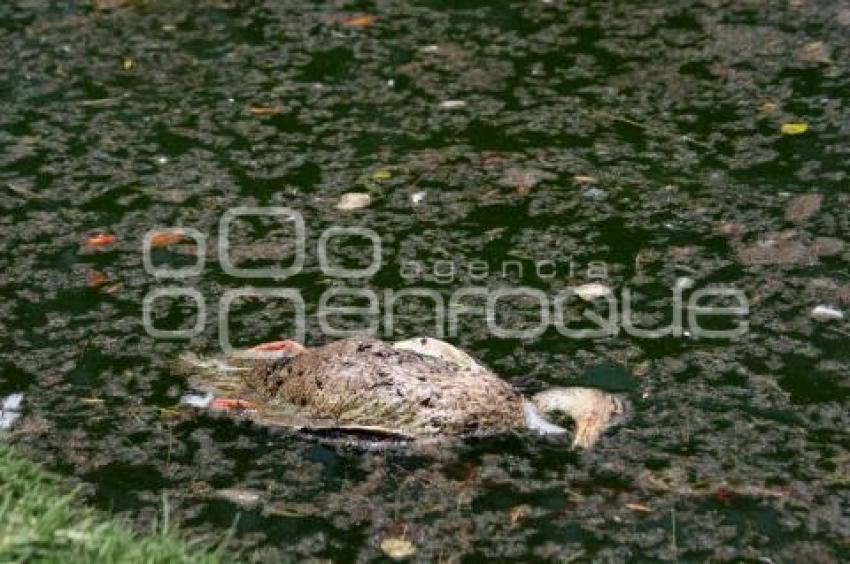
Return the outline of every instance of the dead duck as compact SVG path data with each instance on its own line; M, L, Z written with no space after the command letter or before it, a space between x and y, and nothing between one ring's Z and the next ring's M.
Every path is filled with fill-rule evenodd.
M438 440L442 438L492 435L525 430L548 435L567 434L565 429L546 420L542 413L560 413L575 420L574 448L591 448L604 430L624 419L627 406L623 399L600 390L586 387L550 388L527 399L513 387L461 350L441 340L425 337L390 344L373 338L356 337L309 349L294 341L279 341L256 346L252 350L275 358L227 363L186 359L196 368L212 369L194 383L208 394L189 403L240 411L248 418L265 425L292 428L312 434L333 433L375 440L414 441Z

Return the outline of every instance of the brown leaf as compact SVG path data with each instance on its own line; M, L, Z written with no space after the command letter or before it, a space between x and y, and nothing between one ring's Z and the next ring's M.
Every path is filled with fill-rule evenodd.
M258 116L268 116L277 115L283 113L283 108L279 106L263 105L254 105L249 108L249 112L253 115Z
M98 271L92 271L88 273L87 277L86 286L92 289L97 289L108 281L108 276L104 272Z
M89 248L97 248L110 245L117 241L117 237L114 235L106 233L95 233L86 238L83 245Z
M179 230L174 230L172 231L164 231L154 234L150 239L150 247L155 248L162 247L181 242L186 239L183 232Z
M342 21L342 24L349 27L362 28L367 27L372 25L376 22L377 18L376 16L367 14L362 14L347 18Z

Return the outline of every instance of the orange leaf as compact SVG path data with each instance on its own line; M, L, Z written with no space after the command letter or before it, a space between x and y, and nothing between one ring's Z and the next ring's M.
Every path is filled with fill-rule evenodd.
M95 289L105 284L108 280L108 276L104 273L100 271L92 271L88 273L86 285L90 288Z
M361 28L371 26L377 20L376 16L372 15L365 14L350 17L342 21L343 25L351 27Z
M283 112L283 109L279 106L256 105L249 107L249 112L253 115L260 116L277 115Z
M252 409L256 406L251 402L246 400L231 398L216 398L210 403L210 407L217 409L228 409L241 410Z
M86 247L95 248L109 245L113 243L117 240L117 237L114 235L106 233L97 233L90 236L86 239L84 243Z
M165 231L154 234L150 239L150 246L154 248L157 247L162 247L181 242L185 239L184 234L180 231Z

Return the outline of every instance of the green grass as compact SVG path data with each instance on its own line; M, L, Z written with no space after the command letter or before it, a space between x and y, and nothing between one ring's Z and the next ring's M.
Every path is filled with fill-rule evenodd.
M82 505L73 493L64 492L56 478L20 456L7 446L0 444L0 562L131 562L136 563L181 562L215 563L225 560L224 555L200 545L200 540L188 541L179 538L169 525L166 507L163 517L149 534L140 534L133 531L125 524L106 517Z

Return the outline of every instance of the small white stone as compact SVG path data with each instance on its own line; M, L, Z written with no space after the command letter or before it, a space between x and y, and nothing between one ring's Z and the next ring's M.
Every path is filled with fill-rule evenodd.
M586 301L591 301L597 298L607 296L612 294L612 289L603 284L594 282L581 285L573 288L574 293Z
M168 163L168 158L164 156L160 156L156 158L156 162L161 165L164 165Z
M426 197L426 192L424 191L418 191L411 195L411 202L415 205L417 205L424 201Z
M391 78L389 79L388 79L386 83L389 88L393 88L395 85L395 80Z
M466 102L462 100L446 100L440 103L440 108L445 109L460 109L466 107Z
M425 53L435 53L439 51L439 46L435 44L430 44L432 45L428 45L420 47L419 51Z
M844 316L843 312L830 306L824 305L819 305L811 310L810 315L814 320L820 321L843 320Z
M371 196L367 193L362 193L352 192L343 194L336 205L337 209L346 211L364 208L369 206L371 202Z

